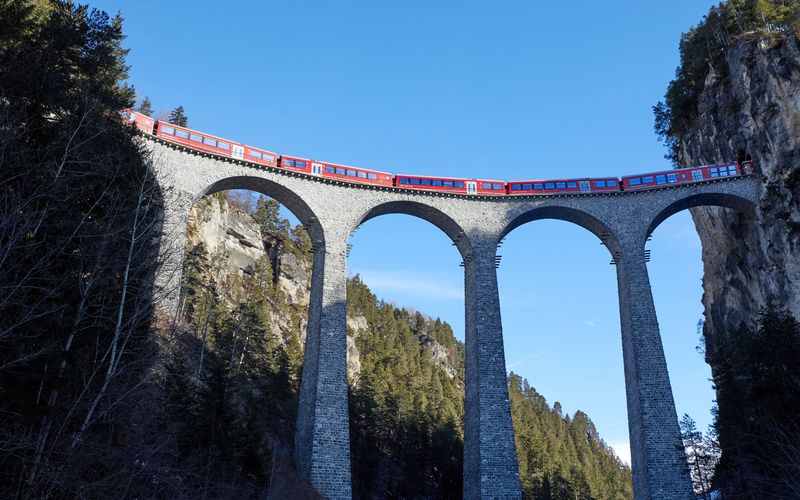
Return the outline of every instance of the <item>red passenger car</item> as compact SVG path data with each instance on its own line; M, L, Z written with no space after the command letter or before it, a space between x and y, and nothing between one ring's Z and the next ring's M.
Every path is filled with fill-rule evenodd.
M672 184L683 184L726 177L745 175L736 163L726 163L722 164L714 165L635 175L622 177L623 187L624 190L642 190L666 186Z
M152 118L141 113L131 110L124 110L124 117L128 119L136 128L148 134L153 134L155 120Z
M576 193L619 191L619 179L615 178L585 178L581 179L511 181L508 184L509 188L508 192L512 195L533 194Z
M301 158L282 155L279 162L280 167L285 169L304 172L311 173L311 167L312 161L308 159Z
M278 163L278 154L273 152L245 145L244 145L240 156L238 149L238 147L234 146L233 153L233 157L268 166L275 167Z
M459 178L436 177L409 175L396 175L396 187L465 194L472 195L506 195L505 181L465 179Z
M324 177L333 178L349 182L364 183L387 186L393 186L391 173L329 163L321 162L312 162L312 174L321 175Z
M165 140L199 150L224 156L234 157L232 150L235 146L238 151L242 151L244 146L240 144L186 128L175 125L166 122L158 121L155 135Z

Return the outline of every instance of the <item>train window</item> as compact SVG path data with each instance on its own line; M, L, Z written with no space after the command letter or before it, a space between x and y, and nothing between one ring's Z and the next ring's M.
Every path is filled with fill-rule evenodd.
M190 140L197 142L202 142L203 137L197 134L191 133L189 137Z
M256 151L250 150L248 150L248 155L253 157L257 159L261 159L262 157L261 153Z
M734 164L734 166L729 166L728 169L728 175L736 175L737 173L737 168Z
M378 178L377 174L369 173L368 172L367 177L368 179L373 180L377 180Z
M492 188L492 184L490 183L482 183L482 189L487 190L491 190Z
M357 174L355 170L347 169L346 171L346 175L348 176L355 177L357 176Z
M175 134L176 136L181 138L188 139L189 137L189 133L185 131L176 129Z
M629 181L630 185L637 185L641 184L641 178L630 178Z
M334 174L335 172L335 171L334 167L329 166L325 166L325 173Z
M536 183L533 185L533 189L538 190L542 190L544 187L545 186L541 183Z
M419 185L420 183L420 179L416 178L413 178L409 180L412 185Z
M562 182L557 182L556 184L556 188L558 189L562 189L566 188L566 183Z
M667 174L667 181L670 183L676 183L677 181L677 175L675 174Z
M401 184L405 185L409 184L409 179L405 178L399 178L399 184Z
M444 187L453 187L453 181L448 180L444 180L443 183Z
M422 185L426 186L430 186L431 184L431 180L429 179L422 179L421 182Z
M549 182L545 183L545 188L548 189L553 189L555 188L555 184L552 182Z
M464 188L464 182L460 181L454 181L454 183L453 183L455 188Z
M339 175L346 175L346 171L344 168L340 167L336 167L335 169L335 173Z
M656 177L656 183L659 184L665 184L666 182L666 175L659 175L657 176Z
M644 178L643 176L642 183L644 184L653 183L654 181L654 180L653 176L645 176Z
M607 180L607 186L610 187L616 187L617 185L617 181L613 180L609 180L608 182Z
M273 162L275 161L275 157L273 155L263 154L263 159L264 161Z
M511 190L519 190L521 189L521 185L519 184L510 184Z
M525 190L529 190L533 189L533 185L530 183L526 183L522 185L522 189Z
M163 134L174 135L175 133L175 129L171 127L164 126L163 125L161 129Z
M567 187L570 188L577 188L577 183L573 181L569 182L567 182Z
M367 178L367 174L366 172L358 171L357 174L358 177L361 178Z
M443 184L442 180L433 180L433 186L441 187Z
M217 147L222 149L229 150L230 148L230 144L225 142L220 141L217 143Z
M599 188L602 187L606 187L606 182L604 181L596 181L595 184L595 186Z
M204 137L202 142L208 145L212 146L216 146L217 142L216 140L206 137Z
M711 177L714 178L719 176L719 173L717 168L710 168L709 171Z
M493 189L496 190L502 190L504 185L495 183L494 185L493 183Z

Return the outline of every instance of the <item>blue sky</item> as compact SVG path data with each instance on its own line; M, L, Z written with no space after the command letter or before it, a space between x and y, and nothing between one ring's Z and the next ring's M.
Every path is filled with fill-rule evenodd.
M186 2L98 0L91 5L124 15L132 83L140 94L150 96L158 113L180 104L186 107L191 127L283 153L395 172L506 179L622 175L669 167L654 133L651 107L661 98L678 62L678 36L701 19L713 2L693 0L650 2L411 1L403 2ZM499 281L508 368L527 378L550 402L560 401L567 412L583 409L594 420L602 436L626 459L628 435L615 274L607 252L595 237L579 227L557 221L538 221L518 228L505 239ZM358 272L380 297L445 319L463 339L463 276L458 253L443 234L425 221L390 214L368 222L353 236L349 272ZM709 369L697 352L696 322L702 317L700 243L687 212L668 219L654 234L649 269L679 415L687 411L705 428L713 398Z

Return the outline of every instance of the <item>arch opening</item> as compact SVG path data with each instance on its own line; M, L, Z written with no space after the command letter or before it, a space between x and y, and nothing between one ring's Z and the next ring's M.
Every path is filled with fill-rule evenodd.
M731 194L705 193L690 196L672 203L661 209L648 228L647 255L651 257L647 265L656 313L677 414L683 432L688 432L688 416L696 425L696 430L707 436L713 424L717 395L712 381L713 373L707 357L704 324L707 313L704 303L715 298L706 296L703 284L705 276L720 274L719 266L728 260L727 256L721 255L717 249L703 247L697 227L688 209L715 206L725 212L735 211L741 214L751 214L755 204L752 200ZM706 494L710 491L715 459L710 456L703 463L702 470L695 467L689 468L695 494ZM690 457L693 452L691 446L686 449ZM720 452L709 449L712 455Z
M395 205L371 211L362 220L358 230L352 237L352 249L348 258L348 374L350 389L350 439L354 497L387 495L461 498L463 469L463 362L464 282L459 253L446 231L410 205Z
M608 249L613 256L619 249L616 235L601 221L589 213L569 207L559 206L545 206L533 208L523 207L509 217L510 221L500 234L500 241L517 228L530 222L546 219L553 219L572 223L594 234Z
M630 468L623 468L601 440L605 441L625 463L630 463L628 436L626 394L619 323L620 319L615 268L609 264L609 254L593 238L606 231L601 223L580 212L560 209L521 214L510 224L498 253L502 254L498 277L507 369L514 374L508 382L522 486L524 495L557 494L556 487L570 496L632 497ZM577 451L604 471L598 476L586 468L584 462L572 460ZM572 470L568 478L560 473L564 470Z
M383 215L396 214L403 214L412 216L428 222L442 231L459 251L462 257L469 255L471 252L467 238L464 237L464 230L450 216L435 208L419 202L411 201L394 201L381 204L372 208L360 218L356 226L359 226L370 220Z
M313 240L324 241L322 232L310 208L294 193L276 184L260 179L237 177L215 182L195 198L188 219L178 320L180 337L174 349L176 361L169 375L180 394L173 418L184 425L187 455L223 457L209 479L224 484L228 481L247 483L267 481L271 472L262 465L278 460L301 485L304 481L293 470L291 453L298 410L299 391L313 275ZM236 440L248 435L246 446ZM303 224L304 220L312 224L309 232ZM196 437L205 428L207 438Z
M713 206L731 209L743 213L750 213L753 209L755 205L754 201L748 199L740 196L723 193L702 193L688 196L678 200L665 207L655 216L648 229L647 234L650 235L660 224L673 215L684 210L704 206L708 207Z

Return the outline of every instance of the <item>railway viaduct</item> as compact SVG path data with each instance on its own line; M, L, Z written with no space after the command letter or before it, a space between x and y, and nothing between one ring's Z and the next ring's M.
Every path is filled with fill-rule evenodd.
M645 245L647 238L662 221L678 211L701 205L721 206L747 212L759 201L761 181L754 176L719 180L639 192L541 196L488 197L455 195L351 184L214 156L148 138L143 142L152 153L165 198L164 233L161 243L162 269L155 288L163 308L177 308L187 220L191 206L203 196L226 189L254 190L277 200L293 212L309 232L314 248L311 298L295 442L297 466L326 498L351 499L351 480L346 369L346 262L348 238L361 223L384 214L401 213L419 217L439 227L452 241L462 256L465 272L465 381L464 498L521 498L520 484L508 394L495 260L498 243L517 226L539 219L559 219L577 224L596 235L608 249L617 272L623 356L635 499L693 499L684 453L678 450L679 427L646 266Z

